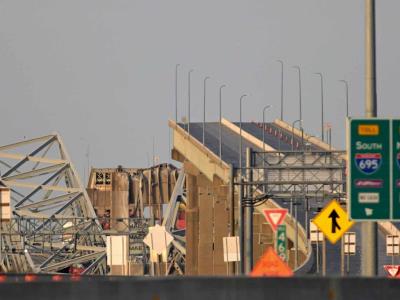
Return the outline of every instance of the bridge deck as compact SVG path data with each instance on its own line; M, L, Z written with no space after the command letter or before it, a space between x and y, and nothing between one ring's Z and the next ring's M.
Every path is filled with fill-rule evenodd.
M224 125L222 127L222 160L229 164L232 164L235 168L239 167L239 151L240 135ZM288 151L292 150L292 133L274 123L266 123L265 139L265 143L273 148ZM340 261L341 251L341 246L339 241L335 246L326 241L327 274L332 275L339 275L341 271ZM205 124L205 146L216 155L219 155L219 122L209 122ZM361 248L360 250L361 239L360 224L355 224L350 230L356 233L357 238L356 249L356 255L349 256L349 275L360 275L361 269ZM384 264L392 264L392 258L386 255L385 235L379 231L378 245L379 249L378 266L379 275L384 276L385 272L383 268ZM258 124L253 122L244 122L242 125L242 131L252 135L257 139L262 142L262 124ZM202 143L203 123L190 123L190 135ZM263 151L260 147L242 137L242 162L244 165L246 147L250 147L257 151ZM317 213L318 208L325 206L327 202L323 203L318 203L310 198L310 207L309 218L313 218ZM297 205L297 215L299 223L305 228L305 204ZM294 139L294 149L300 149L302 141L299 137L295 135ZM285 208L290 209L290 201L277 201L278 204ZM310 143L311 150L319 151L324 149ZM321 263L322 253L320 244L319 251L319 255ZM400 259L396 256L393 263L399 263ZM313 244L314 256L316 255L316 248ZM183 129L187 130L186 126L179 124ZM315 263L312 270L316 270ZM234 125L239 126L239 123L233 123ZM347 256L345 260L347 263Z

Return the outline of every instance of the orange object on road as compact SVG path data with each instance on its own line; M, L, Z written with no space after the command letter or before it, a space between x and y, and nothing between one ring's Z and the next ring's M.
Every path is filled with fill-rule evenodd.
M293 272L287 264L281 260L281 259L272 247L269 247L257 263L250 274L251 277L259 277L263 276L272 277L293 277Z

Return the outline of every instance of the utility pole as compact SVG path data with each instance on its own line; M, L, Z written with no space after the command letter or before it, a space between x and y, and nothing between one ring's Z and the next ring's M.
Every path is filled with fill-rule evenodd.
M191 69L188 73L188 127L187 125L188 136L190 136L190 126L191 118L190 120L191 108L191 73L195 70Z
M239 168L239 199L239 206L238 204L239 212L238 216L239 230L240 254L241 259L239 263L239 274L244 274L245 266L245 261L244 256L245 258L244 245L245 245L244 238L244 205L243 201L244 197L244 190L243 181L242 170L243 169Z
M325 236L323 236L322 245L322 276L326 276L326 241Z
M252 149L248 147L246 149L246 175L247 179L246 198L244 210L245 218L245 258L244 256L245 264L245 275L249 274L253 268L253 209L252 200L253 192L251 182L253 181L252 170L253 165L252 162Z
M366 97L365 102L365 116L368 118L372 118L377 116L377 106L376 83L376 72L375 49L375 0L365 0L365 81L365 93ZM361 227L362 238L361 247L361 272L363 276L377 276L377 222L362 222Z
M175 121L177 124L178 120L178 69L180 65L181 64L176 64L175 69Z
M344 235L341 239L341 276L343 277L345 275L344 256L344 243L345 245L344 241L345 237Z
M203 120L202 137L202 142L204 146L205 144L205 131L206 113L206 83L208 79L210 79L209 75L204 78L204 82L203 89L204 87L204 92L203 97L204 95L203 102Z
M321 137L322 141L325 141L324 134L324 96L323 81L323 77L322 73L315 73L315 74L320 76L320 83L321 101Z
M281 65L281 91L280 107L281 105L280 112L280 118L283 122L284 112L284 78L284 64L282 60L277 60Z

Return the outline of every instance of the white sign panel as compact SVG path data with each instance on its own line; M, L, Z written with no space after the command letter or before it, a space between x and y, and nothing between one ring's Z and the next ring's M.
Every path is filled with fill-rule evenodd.
M129 253L128 245L128 241L127 236L107 236L106 246L107 254L107 264L111 266L112 265L126 265L128 260L128 251Z
M310 231L310 240L312 243L321 242L323 241L323 234L314 223L310 219L310 227L309 225Z
M239 237L235 236L231 237L223 237L223 246L224 258L224 262L233 262L240 261L240 250Z
M344 236L344 254L351 255L355 255L356 253L356 233L354 232L346 232Z
M386 238L386 249L387 255L391 256L400 254L400 240L399 236L395 235L387 235Z
M168 247L173 240L174 239L172 235L168 232L166 231L165 226L161 226L157 224L158 225L152 226L154 227L149 227L149 232L146 236L143 241L150 249L158 254L162 254L164 250L165 251L166 251Z

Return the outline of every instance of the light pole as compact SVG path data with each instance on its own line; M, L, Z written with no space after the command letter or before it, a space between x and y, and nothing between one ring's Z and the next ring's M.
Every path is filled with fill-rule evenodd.
M265 114L266 110L272 107L272 105L266 105L263 109L263 113L262 117L263 122L262 131L263 151L263 166L264 180L265 178L265 129L266 131L265 124ZM265 194L266 189L265 184L263 186L263 191Z
M348 90L349 90L348 81L344 80L339 80L339 82L343 82L345 84L346 100L346 117L349 117L349 105Z
M222 159L222 89L227 86L224 84L220 86L219 91L219 158Z
M239 157L239 162L240 174L243 175L242 166L242 100L245 99L243 98L248 96L245 94L240 97L240 134Z
M297 120L295 120L292 124L292 151L294 151L294 132L295 124L298 122L300 122L300 130L303 131L302 124L303 120L299 119Z
M320 76L320 80L321 94L321 138L323 142L324 140L324 99L323 82L323 77L322 73L315 73L315 74Z
M331 123L327 122L329 123L326 123L326 136L327 142L329 145L329 149L331 152L331 137L332 127Z
M203 129L202 136L203 146L205 143L205 129L206 111L206 83L208 79L210 79L209 75L208 77L207 75L204 79L203 85L204 89L203 94L204 94L203 103Z
M282 60L277 60L281 65L281 112L280 114L282 122L283 120L283 114L284 108L283 110L284 102L284 94L283 96L284 88L284 64Z
M195 70L191 69L188 73L188 136L190 136L190 115L191 109L190 111L191 99L191 73Z
M178 69L180 65L181 64L176 64L175 69L175 121L177 124L178 120Z
M299 66L293 66L293 68L298 70L298 77L299 93L299 119L302 120L302 97L301 80L301 70Z
M263 109L263 119L262 134L263 148L263 152L265 152L265 114L266 110L272 107L272 105L266 105Z
M242 101L247 95L245 94L240 97L240 126L239 157L239 171L240 169L239 178L240 185L239 198L239 214L238 219L240 231L239 229L239 237L241 248L240 246L241 256L243 258L241 262L240 267L241 272L242 272L246 269L244 269L245 264L244 263L245 259L244 258L245 254L244 249L244 239L245 235L244 228L244 218L243 201L244 195L243 180L242 157Z

